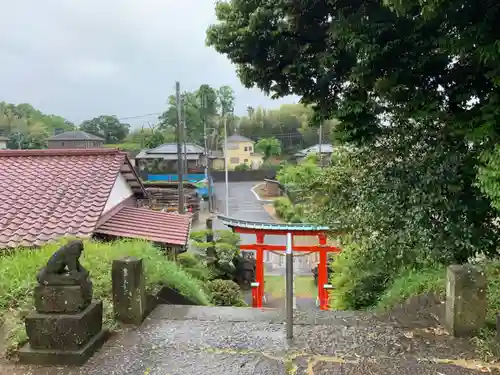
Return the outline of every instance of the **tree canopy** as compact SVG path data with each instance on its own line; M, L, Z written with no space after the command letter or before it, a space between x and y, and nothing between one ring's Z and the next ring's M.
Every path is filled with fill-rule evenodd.
M53 135L56 130L73 130L76 126L62 117L54 115L47 115L34 108L30 104L24 103L16 105L4 102L0 102L0 134L9 138L8 145L9 148L20 148L24 149L33 148L45 148L47 137Z
M255 146L255 150L264 154L264 159L266 160L273 156L279 156L281 153L281 145L278 139L277 139L273 137L271 138L263 138L258 141Z
M84 121L80 126L81 130L94 135L99 136L105 139L105 143L111 144L120 142L124 140L128 134L130 129L130 125L125 123L121 123L116 116L102 115L89 120Z
M219 2L216 7L217 23L207 30L207 43L228 57L236 66L241 81L248 87L256 86L277 97L293 94L300 95L303 102L314 106L317 119L335 117L339 119L343 137L348 140L367 141L386 130L380 116L403 112L409 116L430 118L466 136L483 141L496 141L500 132L495 125L500 98L497 38L500 26L496 20L500 14L500 4L490 0L480 2L395 0L376 2L366 0L329 2L319 1L290 2L285 0L267 1L250 1L233 0Z

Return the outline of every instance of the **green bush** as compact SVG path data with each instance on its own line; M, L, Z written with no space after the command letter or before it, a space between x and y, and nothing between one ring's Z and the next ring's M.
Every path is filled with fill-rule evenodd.
M246 305L243 300L241 294L239 286L234 282L230 280L226 280L216 279L208 283L208 289L211 296L211 301L213 305L220 306L235 306L240 307Z
M240 235L229 230L217 230L212 232L214 241L212 243L206 242L206 237L211 231L203 230L205 231L193 232L191 234L192 243L200 255L203 259L210 273L210 277L219 279L236 280L236 274L235 259L241 256L239 247L240 239Z
M235 167L235 171L246 171L250 170L250 166L244 163L240 164Z
M183 269L194 277L200 280L205 281L210 278L210 272L208 268L199 257L194 254L189 252L181 253L177 258L177 262Z
M105 315L105 323L112 328L114 324L112 315L111 272L112 260L128 256L143 258L147 292L153 293L157 291L164 285L173 288L201 305L209 305L209 299L203 288L202 283L185 271L175 263L167 260L164 254L147 241L124 240L114 242L104 243L92 241L85 241L84 253L81 260L84 267L89 270L94 289L94 298L103 300ZM0 258L0 314L6 334L7 351L14 349L27 339L22 319L33 309L32 295L33 289L36 285L36 275L39 269L44 266L49 258L65 241L52 243L35 250L23 249L18 249Z
M379 310L386 310L404 302L411 297L432 292L443 296L445 292L446 276L446 271L444 266L440 265L435 265L437 266L424 268L420 270L411 269L404 272L391 283L381 296L376 307Z
M292 205L288 197L280 197L276 199L275 199L273 203L275 209L280 218L281 218L285 221L289 222L291 218L292 218L294 214Z
M392 243L390 238L385 238L379 234L354 242L348 237L343 239L342 252L337 256L332 264L333 273L330 281L335 287L335 297L332 303L332 308L344 310L356 310L371 307L377 303L381 295L395 278L400 275L407 265L412 264L414 268L418 269L425 266L424 260L419 259L418 255L423 253L416 248L412 249L404 247L404 243Z

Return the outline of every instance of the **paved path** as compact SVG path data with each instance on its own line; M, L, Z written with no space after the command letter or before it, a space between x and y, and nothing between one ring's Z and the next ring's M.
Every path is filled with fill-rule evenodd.
M15 367L6 369L5 375L201 375L209 374L226 375L347 375L468 375L481 374L480 364L470 360L471 347L467 340L458 340L429 331L407 328L401 324L366 314L311 311L306 314L297 312L295 317L294 338L292 342L286 342L283 314L280 310L260 310L245 308L212 308L164 305L157 308L139 329L115 336L82 368L63 368Z

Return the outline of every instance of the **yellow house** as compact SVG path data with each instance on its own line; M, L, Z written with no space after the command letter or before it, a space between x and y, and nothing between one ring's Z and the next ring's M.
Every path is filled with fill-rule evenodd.
M263 162L263 155L255 152L254 148L255 142L250 139L240 135L233 135L227 138L228 168L230 170L234 170L237 165L246 164L252 169L259 169ZM214 162L214 169L224 169L224 156L218 160Z

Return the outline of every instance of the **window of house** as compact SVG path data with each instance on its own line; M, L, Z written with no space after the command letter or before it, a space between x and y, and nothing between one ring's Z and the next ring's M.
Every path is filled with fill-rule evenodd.
M238 164L239 162L239 157L231 157L230 159L230 163L233 164Z
M63 142L61 142L61 146L64 146L66 144Z
M244 159L244 163L248 163L248 159Z
M250 152L252 152L252 146L250 146L248 147Z
M244 148L244 151L248 151L248 147L246 145Z

